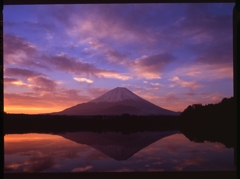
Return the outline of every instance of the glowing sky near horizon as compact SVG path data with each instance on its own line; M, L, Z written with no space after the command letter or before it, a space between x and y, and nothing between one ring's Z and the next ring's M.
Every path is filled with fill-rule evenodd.
M188 4L113 4L49 5L10 5L4 6L3 14L4 38L4 111L11 113L27 113L32 114L59 111L77 104L89 101L116 87L125 87L141 97L161 107L175 111L182 111L189 105L196 103L206 104L219 102L225 97L233 96L232 12L235 3L200 4L196 3Z

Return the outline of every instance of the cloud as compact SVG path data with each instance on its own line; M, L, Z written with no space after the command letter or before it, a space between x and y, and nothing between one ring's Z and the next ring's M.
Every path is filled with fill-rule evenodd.
M150 168L146 171L153 172L160 172L164 171L164 169L160 169Z
M138 13L132 12L133 9L131 5L115 5L94 5L90 5L83 5L75 6L71 5L65 6L49 7L45 6L41 7L44 8L46 13L42 15L43 17L39 17L39 21L41 22L46 19L44 19L44 16L51 17L55 18L56 23L74 30L78 32L82 32L85 35L94 35L101 34L102 36L109 35L114 37L117 35L123 35L122 33L116 34L114 33L119 32L123 32L124 28L126 32L131 33L132 36L135 33L130 31L133 29L134 23L131 23L138 17L139 19L139 13L146 13L146 8L143 8L135 6L135 11L137 10L140 12ZM123 8L128 10L123 14L122 12ZM140 31L144 31L136 27L134 29ZM123 21L124 18L127 22ZM151 20L151 18L148 19Z
M66 160L80 158L77 154L81 154L87 152L90 148L85 146L80 146L71 142L67 140L63 140L62 136L57 135L41 134L23 134L21 135L5 135L5 154L22 156L23 160L18 161L10 160L6 159L5 165L5 169L20 172L48 172L47 169L52 169L56 171L56 169L60 171L62 166L56 161L54 156L59 156L61 159ZM49 143L49 141L54 141L54 143ZM18 146L17 148L14 146ZM56 167L61 166L58 168Z
M41 63L38 61L36 61L37 57L37 55L39 52L35 44L31 43L26 39L22 37L16 35L10 34L6 34L5 32L4 37L4 61L5 65L9 65L10 64L14 65L15 64L23 66L28 66L26 67L33 66L41 68L48 69L49 69L45 64Z
M185 43L182 45L187 45L189 49L195 56L195 60L202 63L209 64L224 64L229 63L231 64L233 60L232 53L232 14L230 9L232 9L232 4L191 4L186 6L184 19L183 16L181 22L173 28L179 32L179 38L174 41L181 43L185 38ZM196 6L199 7L197 11L193 10Z
M104 54L108 57L108 61L113 63L122 64L128 64L128 61L126 60L127 56L126 54L121 53L118 51L114 49L107 49L109 50L105 50Z
M83 60L75 58L68 56L70 55L64 54L63 53L55 56L43 56L42 59L47 62L53 66L57 69L62 71L78 75L80 75L84 74L90 76L96 77L113 78L122 80L126 80L131 79L131 77L127 75L119 73L119 72L112 70L107 70L96 67L94 64L82 61Z
M25 167L24 166L23 172L41 172L53 167L54 165L54 163L53 158L46 156L48 157L32 157L29 159L30 165L29 165Z
M125 168L120 168L122 169L110 170L106 172L134 172L134 170L133 169Z
M4 78L4 87L7 85L14 85L20 87L24 87L32 89L34 85L25 83L23 81L13 78Z
M213 93L211 94L207 94L201 97L204 99L202 99L203 103L207 104L210 103L217 103L221 101L222 99L226 97L227 96L225 96L222 94L217 93Z
M91 53L90 49L86 48L85 47L82 51L82 53L86 55L90 55Z
M81 167L75 168L70 172L82 172L87 171L93 168L91 165L87 165L86 167Z
M188 92L186 93L185 94L185 95L190 96L195 96L197 94L193 92Z
M153 98L157 96L153 95L153 93L161 91L161 89L157 87L153 86L148 87L146 86L141 86L129 84L122 84L122 87L125 87L129 89L141 97L146 98L144 97L148 96L146 99L151 99L149 98L148 97L152 96Z
M170 101L171 102L172 101L176 101L180 100L180 98L175 96L175 95L171 93L167 93L164 97L165 100L169 102Z
M174 5L150 4L126 4L116 5L110 4L112 5L96 5L80 7L81 11L73 11L77 14L73 18L72 23L68 30L70 34L77 36L81 39L92 37L96 39L103 39L107 37L112 40L117 41L121 43L135 43L143 45L147 47L154 43L165 36L162 32L162 27L166 27L166 25L169 21L170 18L174 19L179 16L178 13L169 13L164 9L169 8L177 10L178 6ZM83 17L79 20L79 16Z
M31 84L28 84L20 80L16 79L15 80L11 78L6 78L6 84L10 84L14 85L21 86L38 91L51 91L55 90L57 86L57 82L54 81L50 79L45 75L41 73L34 71L25 69L15 68L7 68L5 69L4 70L4 75L7 76L19 76L27 79Z
M40 93L45 91L49 92L54 91L57 87L57 83L55 81L48 79L44 77L31 77L33 78L28 78L28 82L30 82L30 84L17 79L11 78L4 78L4 85L14 85L18 87L25 87L31 90L35 91L40 92Z
M102 48L106 45L105 44L100 42L96 40L94 41L89 41L88 43L92 49L97 50Z
M28 81L31 82L37 86L33 87L34 90L47 91L52 91L56 89L57 85L58 84L54 81L40 76L41 77L36 77L28 78Z
M42 59L43 60L49 63L56 68L63 71L71 73L77 73L75 74L82 73L89 75L96 73L100 71L100 69L96 68L93 64L85 62L82 61L82 60L71 57L69 55L65 54L62 53L55 56L43 56Z
M92 84L93 82L94 81L86 78L80 78L74 77L73 79L79 82L84 82Z
M5 164L4 167L4 171L8 172L9 171L14 171L15 170L20 166L22 165L18 163L13 163L11 164Z
M179 86L189 88L194 90L195 89L203 87L203 85L199 84L198 84L195 82L190 82L184 81L180 79L178 79L180 78L176 76L171 79L169 80L177 84L177 85L181 85Z
M7 55L18 53L22 52L27 55L32 56L37 52L36 47L25 39L19 36L8 34L4 34L4 54Z
M188 166L199 165L208 161L209 160L204 158L198 157L196 157L192 159L188 159L181 162L182 163L177 166L174 168L178 171L181 171L186 167Z
M47 33L45 38L49 40L53 39L53 36L49 33Z
M103 71L98 73L99 77L109 78L113 78L123 80L128 80L132 78L130 75L127 75L123 74L113 71Z
M134 29L136 31L135 34L132 28L129 26L121 20L122 21L117 21L117 17L111 13L111 16L115 16L113 17L107 17L105 12L104 12L99 9L101 12L97 13L99 12L92 13L92 16L86 15L85 14L85 18L80 19L76 20L74 25L67 29L70 36L77 36L78 39L86 39L92 37L96 39L106 38L107 37L113 40L117 40L122 42L131 41L139 41L139 35L136 30ZM94 8L93 7L92 12L94 12Z
M179 67L170 72L169 71L169 75L174 76L185 76L193 78L196 80L202 80L213 81L221 79L232 79L233 77L233 65L215 64L190 64L188 65Z
M91 96L94 98L98 97L109 91L111 89L101 88L90 88L88 91L88 92L90 95Z
M161 51L161 53L171 52L180 49L189 54L186 59L182 60L200 62L206 64L220 64L232 63L232 27L231 23L232 15L228 10L233 6L230 4L220 4L216 5L204 4L181 4L181 12L177 9L180 5L154 5L156 4L144 6L138 5L123 5L121 9L120 6L97 6L92 9L93 15L89 15L85 12L85 19L75 26L77 34L85 34L80 37L93 38L98 42L96 46L102 42L104 37L109 37L112 41L103 41L114 48L104 55L108 55L111 62L119 62L123 59L124 55L113 49L117 49L113 42L121 42L121 44L126 44L139 51L142 53L147 51L151 54L156 54L156 51ZM155 72L149 72L149 70L142 69L138 70L139 74L144 71L144 75L150 79L162 77L160 73ZM177 10L173 13L169 13L164 10L170 7ZM197 7L198 11L192 11ZM121 11L125 11L124 15ZM96 23L96 19L100 20ZM184 58L182 55L178 57ZM160 72L162 68L158 68ZM148 49L145 51L142 49ZM152 56L146 53L148 56Z
M4 76L20 76L26 78L34 77L39 76L45 76L44 74L34 71L25 69L17 68L5 68L4 71Z
M36 89L37 87L36 86L30 87L26 86L29 88L34 90L33 92L29 92L20 94L10 93L5 92L4 95L4 110L11 113L15 113L20 111L23 113L35 114L42 113L53 112L57 112L80 103L87 102L91 100L92 98L86 95L82 94L82 91L78 90L68 89L60 89L53 91L50 89Z
M8 64L22 64L30 62L28 61L32 61L31 58L32 58L37 54L37 50L34 44L31 43L26 40L26 39L19 36L8 34L4 34L4 61L5 65Z
M9 84L14 83L20 81L18 79L14 78L4 78L4 84Z
M160 86L160 84L158 83L150 83L151 85L156 86Z
M148 56L144 56L140 58L135 60L134 64L131 66L133 67L135 71L139 73L139 76L145 77L147 79L157 79L161 78L161 73L163 70L168 64L173 62L176 58L171 55L167 53L161 53L163 54L159 54Z
M44 103L44 99L37 96L32 96L28 95L20 94L4 93L4 107L16 106L20 107L24 107L24 108L28 107L30 108L33 107L53 107L53 106L47 99ZM28 106L32 106L30 107Z
M40 21L41 23L41 21L45 22L46 21L45 18L50 16L54 18L54 20L58 23L56 23L58 26L60 22L60 25L66 26L66 27L71 25L74 21L72 21L73 14L77 12L79 12L79 5L77 8L76 5L72 5L68 4L70 5L61 5L53 6L43 5L41 6L43 7L38 9L40 15L38 16ZM42 13L42 10L45 9L44 13L45 12L46 12L45 17ZM84 5L82 8L84 9Z
M232 45L229 49L229 45L227 46L225 45L230 43L229 42L222 42L224 43L213 44L202 46L202 43L201 46L197 45L191 47L193 48L189 48L195 53L196 56L195 59L198 63L199 62L206 64L225 64L229 65L233 64L233 56Z

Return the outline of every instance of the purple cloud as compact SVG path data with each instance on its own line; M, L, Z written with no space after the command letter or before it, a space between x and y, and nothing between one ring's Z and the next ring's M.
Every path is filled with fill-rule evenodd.
M176 77L178 76L174 77L171 79L169 80L182 87L184 87L189 88L194 90L195 89L203 87L204 86L195 82L190 82L182 80L178 77Z
M39 52L36 46L28 41L28 40L22 37L10 34L5 34L4 37L4 59L5 65L13 64L17 64L25 66L35 66L41 68L50 69L45 65L37 61L34 61L37 59L37 55Z
M89 92L91 96L95 98L100 96L109 91L109 89L101 88L91 88L88 90L88 94Z
M176 60L177 59L170 54L166 53L161 53L163 54L158 54L150 56L145 56L139 59L135 60L133 67L141 75L148 79L161 78L161 73L166 66Z
M197 94L193 92L188 92L186 93L185 94L185 95L190 96L195 96Z
M25 69L17 68L5 68L4 71L4 75L7 76L20 76L26 78L34 77L39 76L45 76L44 74L34 71Z
M75 168L70 172L82 172L90 170L93 168L91 165L86 165L88 166Z
M47 62L56 68L56 69L70 73L79 75L80 74L84 74L89 76L100 77L109 78L113 78L123 80L127 80L131 78L130 76L123 74L113 70L107 70L96 67L95 65L91 63L85 62L79 59L68 56L70 55L64 54L59 54L61 55L51 56L43 56L42 59L43 60Z
M39 77L28 78L28 81L36 85L32 87L34 89L32 90L48 91L52 91L56 89L57 85L55 81L48 79L44 77L38 76Z
M23 168L23 172L41 172L51 168L54 166L54 159L51 157L48 156L44 157L32 157L27 161L25 162L27 163L29 162L30 164Z
M179 32L179 36L177 37L173 37L172 40L175 38L175 43L186 41L183 45L188 46L189 50L194 53L196 57L195 59L199 62L210 64L228 63L232 63L232 13L226 13L216 14L217 11L210 11L209 8L219 8L224 9L225 4L212 5L206 4L191 4L186 6L185 15L179 18L178 23L173 24L173 29Z
M34 71L25 69L15 68L7 68L5 69L4 70L4 75L7 76L18 76L26 78L31 84L24 83L20 80L11 78L6 78L7 82L6 80L6 83L16 84L15 85L27 87L27 88L39 91L52 91L56 89L57 85L57 83L56 82L52 80L47 78L47 76L41 73Z
M15 78L4 78L4 84L7 83L9 83L18 82L19 80Z
M70 55L64 54L59 54L61 55L51 56L43 56L42 59L43 60L49 63L53 66L58 69L69 73L80 74L93 75L96 73L100 72L101 70L94 66L93 64L81 61L81 60L68 56Z
M68 15L72 18L67 18L68 24L66 27L69 35L73 37L77 37L80 42L87 41L92 39L97 40L104 41L104 38L107 38L111 40L116 40L122 44L132 43L136 43L140 44L145 47L147 47L157 42L156 38L157 40L165 36L159 32L161 32L161 26L167 21L163 18L164 13L160 11L165 9L159 4L148 4L144 5L100 5L90 5L82 6L80 11L76 9L72 12L76 15ZM152 12L158 10L158 15ZM79 19L79 16L83 18Z
M121 53L118 51L114 49L109 49L105 51L104 54L108 57L108 61L112 63L122 64L126 64L128 63L127 56L126 54Z
M17 52L23 52L30 56L34 55L37 51L34 45L30 43L25 39L19 36L7 34L4 34L4 54L6 55L13 54Z
M173 101L174 102L179 100L180 98L175 96L174 94L169 93L165 95L164 99L167 101Z
M5 34L4 37L4 59L5 65L8 64L18 64L25 63L36 54L37 50L35 46L27 41L27 40L21 37L15 35Z

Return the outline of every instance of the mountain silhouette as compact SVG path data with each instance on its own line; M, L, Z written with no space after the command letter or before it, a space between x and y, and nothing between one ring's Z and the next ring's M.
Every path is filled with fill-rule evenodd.
M59 112L53 113L51 114L58 115L120 115L128 113L128 114L135 115L178 115L181 113L171 111L160 107L140 97L132 92L126 88L122 87L118 87L111 90L99 97L89 102L76 105Z
M118 161L125 160L129 159L131 157L136 153L144 148L157 141L165 137L181 132L177 131L165 131L163 132L149 132L133 133L126 135L119 133L109 132L105 133L83 132L77 132L61 134L62 137L80 144L85 144L97 150Z

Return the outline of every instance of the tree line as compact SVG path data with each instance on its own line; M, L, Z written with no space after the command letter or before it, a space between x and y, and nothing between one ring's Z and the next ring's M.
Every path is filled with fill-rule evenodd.
M232 147L236 145L236 127L237 129L236 120L236 99L233 97L229 98L225 98L220 102L216 104L210 104L206 105L198 104L194 104L187 107L181 114L179 118L179 126L182 133L192 141L199 142L209 141L212 142L220 142L224 143L228 147Z

